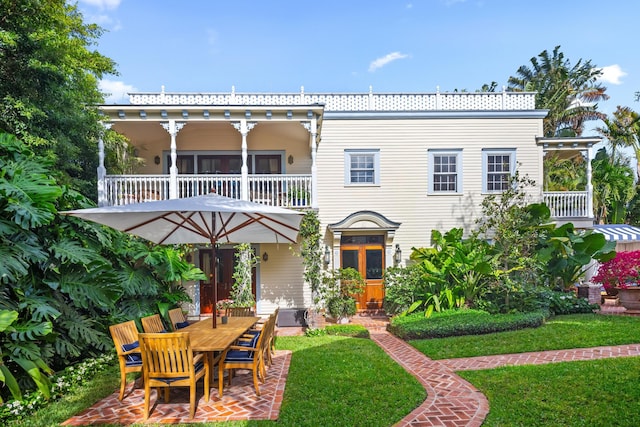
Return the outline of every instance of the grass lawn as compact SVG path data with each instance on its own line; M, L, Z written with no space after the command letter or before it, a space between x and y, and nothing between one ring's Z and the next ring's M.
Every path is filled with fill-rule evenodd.
M410 344L432 359L440 359L516 353L535 351L568 349L636 343L640 343L640 317L633 317L591 314L559 315L548 320L545 325L537 328L481 335L475 335L410 341Z
M489 370L459 372L458 374L469 381L487 396L491 410L482 426L525 426L529 427L542 426L605 426L634 427L640 424L640 357L631 357L588 361L555 363L545 365L506 367Z

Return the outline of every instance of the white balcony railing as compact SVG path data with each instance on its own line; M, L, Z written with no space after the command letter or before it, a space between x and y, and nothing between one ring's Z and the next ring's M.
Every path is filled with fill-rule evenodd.
M277 106L323 104L325 111L394 111L473 110L535 110L535 92L529 92L464 92L404 93L375 93L371 90L367 93L306 93L303 89L298 93L237 93L233 87L231 93L180 93L158 92L129 93L130 103L134 105L228 105Z
M552 218L556 219L569 218L590 218L594 215L588 209L589 194L585 191L571 191L563 192L560 191L556 192L543 192L543 200L550 209Z
M249 175L249 200L275 206L304 208L311 206L311 175L273 175ZM157 200L164 200L169 199L170 175L107 175L105 179L105 200L101 200L101 205L110 206ZM203 195L213 192L228 197L241 199L241 176L235 175L177 175L177 193L179 198Z

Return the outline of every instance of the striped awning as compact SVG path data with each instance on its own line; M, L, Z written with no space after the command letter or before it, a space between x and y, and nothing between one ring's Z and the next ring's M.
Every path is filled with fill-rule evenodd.
M594 225L594 231L602 233L608 241L622 242L629 241L627 242L640 241L640 228L623 224L607 224L603 225Z

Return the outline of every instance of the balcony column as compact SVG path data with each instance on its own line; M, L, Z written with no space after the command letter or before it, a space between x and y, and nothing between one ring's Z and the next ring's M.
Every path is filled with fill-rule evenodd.
M587 213L589 218L594 218L593 207L593 191L592 176L591 153L591 147L586 148L586 158L587 168L586 175L587 183L586 187L587 193Z
M255 122L249 122L245 119L242 119L238 122L232 122L233 127L240 132L242 137L241 152L242 161L241 172L241 179L240 196L241 200L249 200L249 191L248 168L247 162L248 156L247 134L253 129L257 123Z
M97 182L98 204L99 207L105 206L107 204L106 189L106 169L104 164L105 156L104 141L104 137L105 131L111 129L113 123L102 123L104 131L100 132L98 139L98 149L99 163L97 169Z
M310 135L310 142L311 158L312 162L311 165L311 208L318 208L317 193L317 164L316 160L317 154L317 118L313 117L309 122L302 122L302 125L309 131Z
M174 120L168 120L170 121L161 123L162 127L170 134L171 140L170 148L171 164L169 170L170 174L169 197L170 199L174 199L178 198L178 182L177 177L178 173L177 162L177 148L176 137L178 132L185 126L186 122L177 122Z

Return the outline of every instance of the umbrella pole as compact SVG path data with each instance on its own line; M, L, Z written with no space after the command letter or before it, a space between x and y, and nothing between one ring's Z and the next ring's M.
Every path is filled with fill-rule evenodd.
M213 328L217 328L217 303L218 299L217 292L217 257L215 243L212 243L212 247L211 270L213 274L213 317L212 315Z

